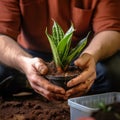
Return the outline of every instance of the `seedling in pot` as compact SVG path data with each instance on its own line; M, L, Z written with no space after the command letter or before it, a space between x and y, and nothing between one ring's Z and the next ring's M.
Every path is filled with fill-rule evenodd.
M49 34L47 30L47 28L45 32L47 36L48 40L50 44L53 56L54 66L55 64L56 73L65 73L64 76L64 78L67 74L68 76L67 72L70 67L69 67L71 62L79 55L80 55L81 52L86 45L87 44L87 40L89 35L89 32L88 34L84 39L80 40L80 42L75 46L77 47L71 48L71 42L73 34L75 30L73 24L71 24L71 25L67 32L65 34L64 32L60 25L56 22L54 20L54 23L52 29L52 34ZM57 79L56 77L55 79Z

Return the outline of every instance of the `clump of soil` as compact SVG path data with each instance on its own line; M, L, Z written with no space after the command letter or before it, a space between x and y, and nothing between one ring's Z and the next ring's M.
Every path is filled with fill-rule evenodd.
M37 94L33 95L25 96L13 96L9 98L4 98L0 97L0 120L70 120L70 112L68 104L67 106L67 101L59 101L51 102L41 96Z
M62 77L73 76L79 75L81 73L81 69L76 66L72 65L73 66L68 66L68 67L65 71L59 72L56 70L55 63L53 61L49 63L46 63L48 67L49 70L47 74L49 76L50 75L58 77Z
M113 104L106 105L107 111L103 109L98 110L98 111L93 113L91 116L95 118L95 120L120 120L120 102L115 102L117 103L111 103Z

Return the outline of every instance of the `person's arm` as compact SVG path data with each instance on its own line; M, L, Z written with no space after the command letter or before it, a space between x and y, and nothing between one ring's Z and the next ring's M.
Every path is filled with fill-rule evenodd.
M12 38L5 35L2 35L1 33L0 38L0 45L1 43L0 48L0 62L4 64L13 68L18 69L18 70L23 72L22 66L21 66L23 63L22 59L24 58L28 59L26 58L32 58L32 56L24 51Z
M120 50L120 32L114 31L105 31L98 33L92 40L88 47L84 50L84 53L88 53L92 55L94 57L95 61L96 62L97 62L113 55L114 54L119 50Z
M75 97L73 96L78 96L82 95L88 91L96 78L96 63L99 61L111 56L119 50L120 50L120 33L115 31L104 31L99 33L92 39L92 40L90 44L88 46L84 51L80 57L75 61L75 65L76 65L82 69L83 71L80 75L73 79L69 82L67 83L68 87L72 87L73 88L67 91L66 96L70 96ZM74 87L73 86L76 86Z
M0 62L8 66L16 69L24 73L25 73L27 68L25 68L25 65L27 61L31 60L31 58L33 58L31 55L26 52L19 46L17 42L12 39L11 37L4 35L0 35L0 41L1 45L0 50ZM42 70L44 71L40 71L39 69L40 74L45 74L47 72L47 68L43 63L43 68ZM45 70L44 68L45 66Z
M47 73L48 69L44 62L41 58L34 58L29 54L22 49L17 43L16 41L15 41L11 38L5 35L0 35L0 62L6 65L14 68L24 73L28 79L29 82L32 88L38 93L42 95L48 99L50 100L59 99L64 99L64 95L63 94L65 93L64 89L61 88L54 85L44 78L45 77L40 76Z

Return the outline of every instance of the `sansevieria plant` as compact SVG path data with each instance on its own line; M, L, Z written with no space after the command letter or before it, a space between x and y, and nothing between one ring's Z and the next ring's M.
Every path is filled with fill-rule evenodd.
M77 57L86 45L89 34L88 32L88 34L84 39L80 40L80 42L75 46L77 47L71 48L71 42L73 34L73 33L75 30L73 24L71 24L71 26L65 34L63 30L61 27L58 23L54 21L54 23L52 27L52 34L49 34L47 30L47 27L45 32L46 34L50 44L53 56L53 60L54 60L56 66L57 72L62 72L66 71L71 62L72 61Z

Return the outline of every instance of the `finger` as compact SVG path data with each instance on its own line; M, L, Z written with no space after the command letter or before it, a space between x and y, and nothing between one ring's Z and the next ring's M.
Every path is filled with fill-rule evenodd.
M67 83L67 87L72 87L76 85L84 82L88 79L92 77L94 80L96 77L96 72L89 70L88 72L87 70L83 72L79 75L71 80ZM89 72L90 71L92 72Z
M40 87L36 85L35 87L35 91L43 96L49 100L55 101L58 100L56 101L61 100L66 100L66 97L64 95L60 94L56 94L47 90Z
M73 97L74 96L80 96L88 92L89 88L90 89L94 82L94 76L92 76L87 80L86 81L86 82L80 84L67 91L67 96Z
M53 96L52 93L51 93L48 91L42 88L36 86L34 90L36 91L34 92L38 92L37 93L42 95L42 96L51 101L52 101L56 100L51 96Z
M36 93L37 92L39 94L40 94L49 100L52 100L53 102L54 98L55 97L51 97L54 96L53 93L43 88L36 84L33 84L32 86Z
M75 65L80 67L83 68L83 66L84 66L88 63L89 59L88 54L86 57L86 54L81 55L78 59L77 58L74 62Z
M48 72L48 68L42 59L39 59L35 58L38 59L34 62L33 66L39 74L44 75Z
M80 92L84 93L86 90L88 86L86 85L88 84L82 83L72 88L67 91L66 92L66 96L71 96L77 94L79 92Z
M42 88L47 90L48 91L60 94L65 94L65 90L61 87L59 87L51 83L47 80L41 76L34 76L36 77L31 80L32 84L36 84L37 86L42 87Z
M74 63L75 65L80 67L81 68L85 68L83 67L87 65L86 64L90 63L88 64L94 64L95 66L95 61L92 55L88 54L89 53L85 53L83 54L77 59L76 59Z

